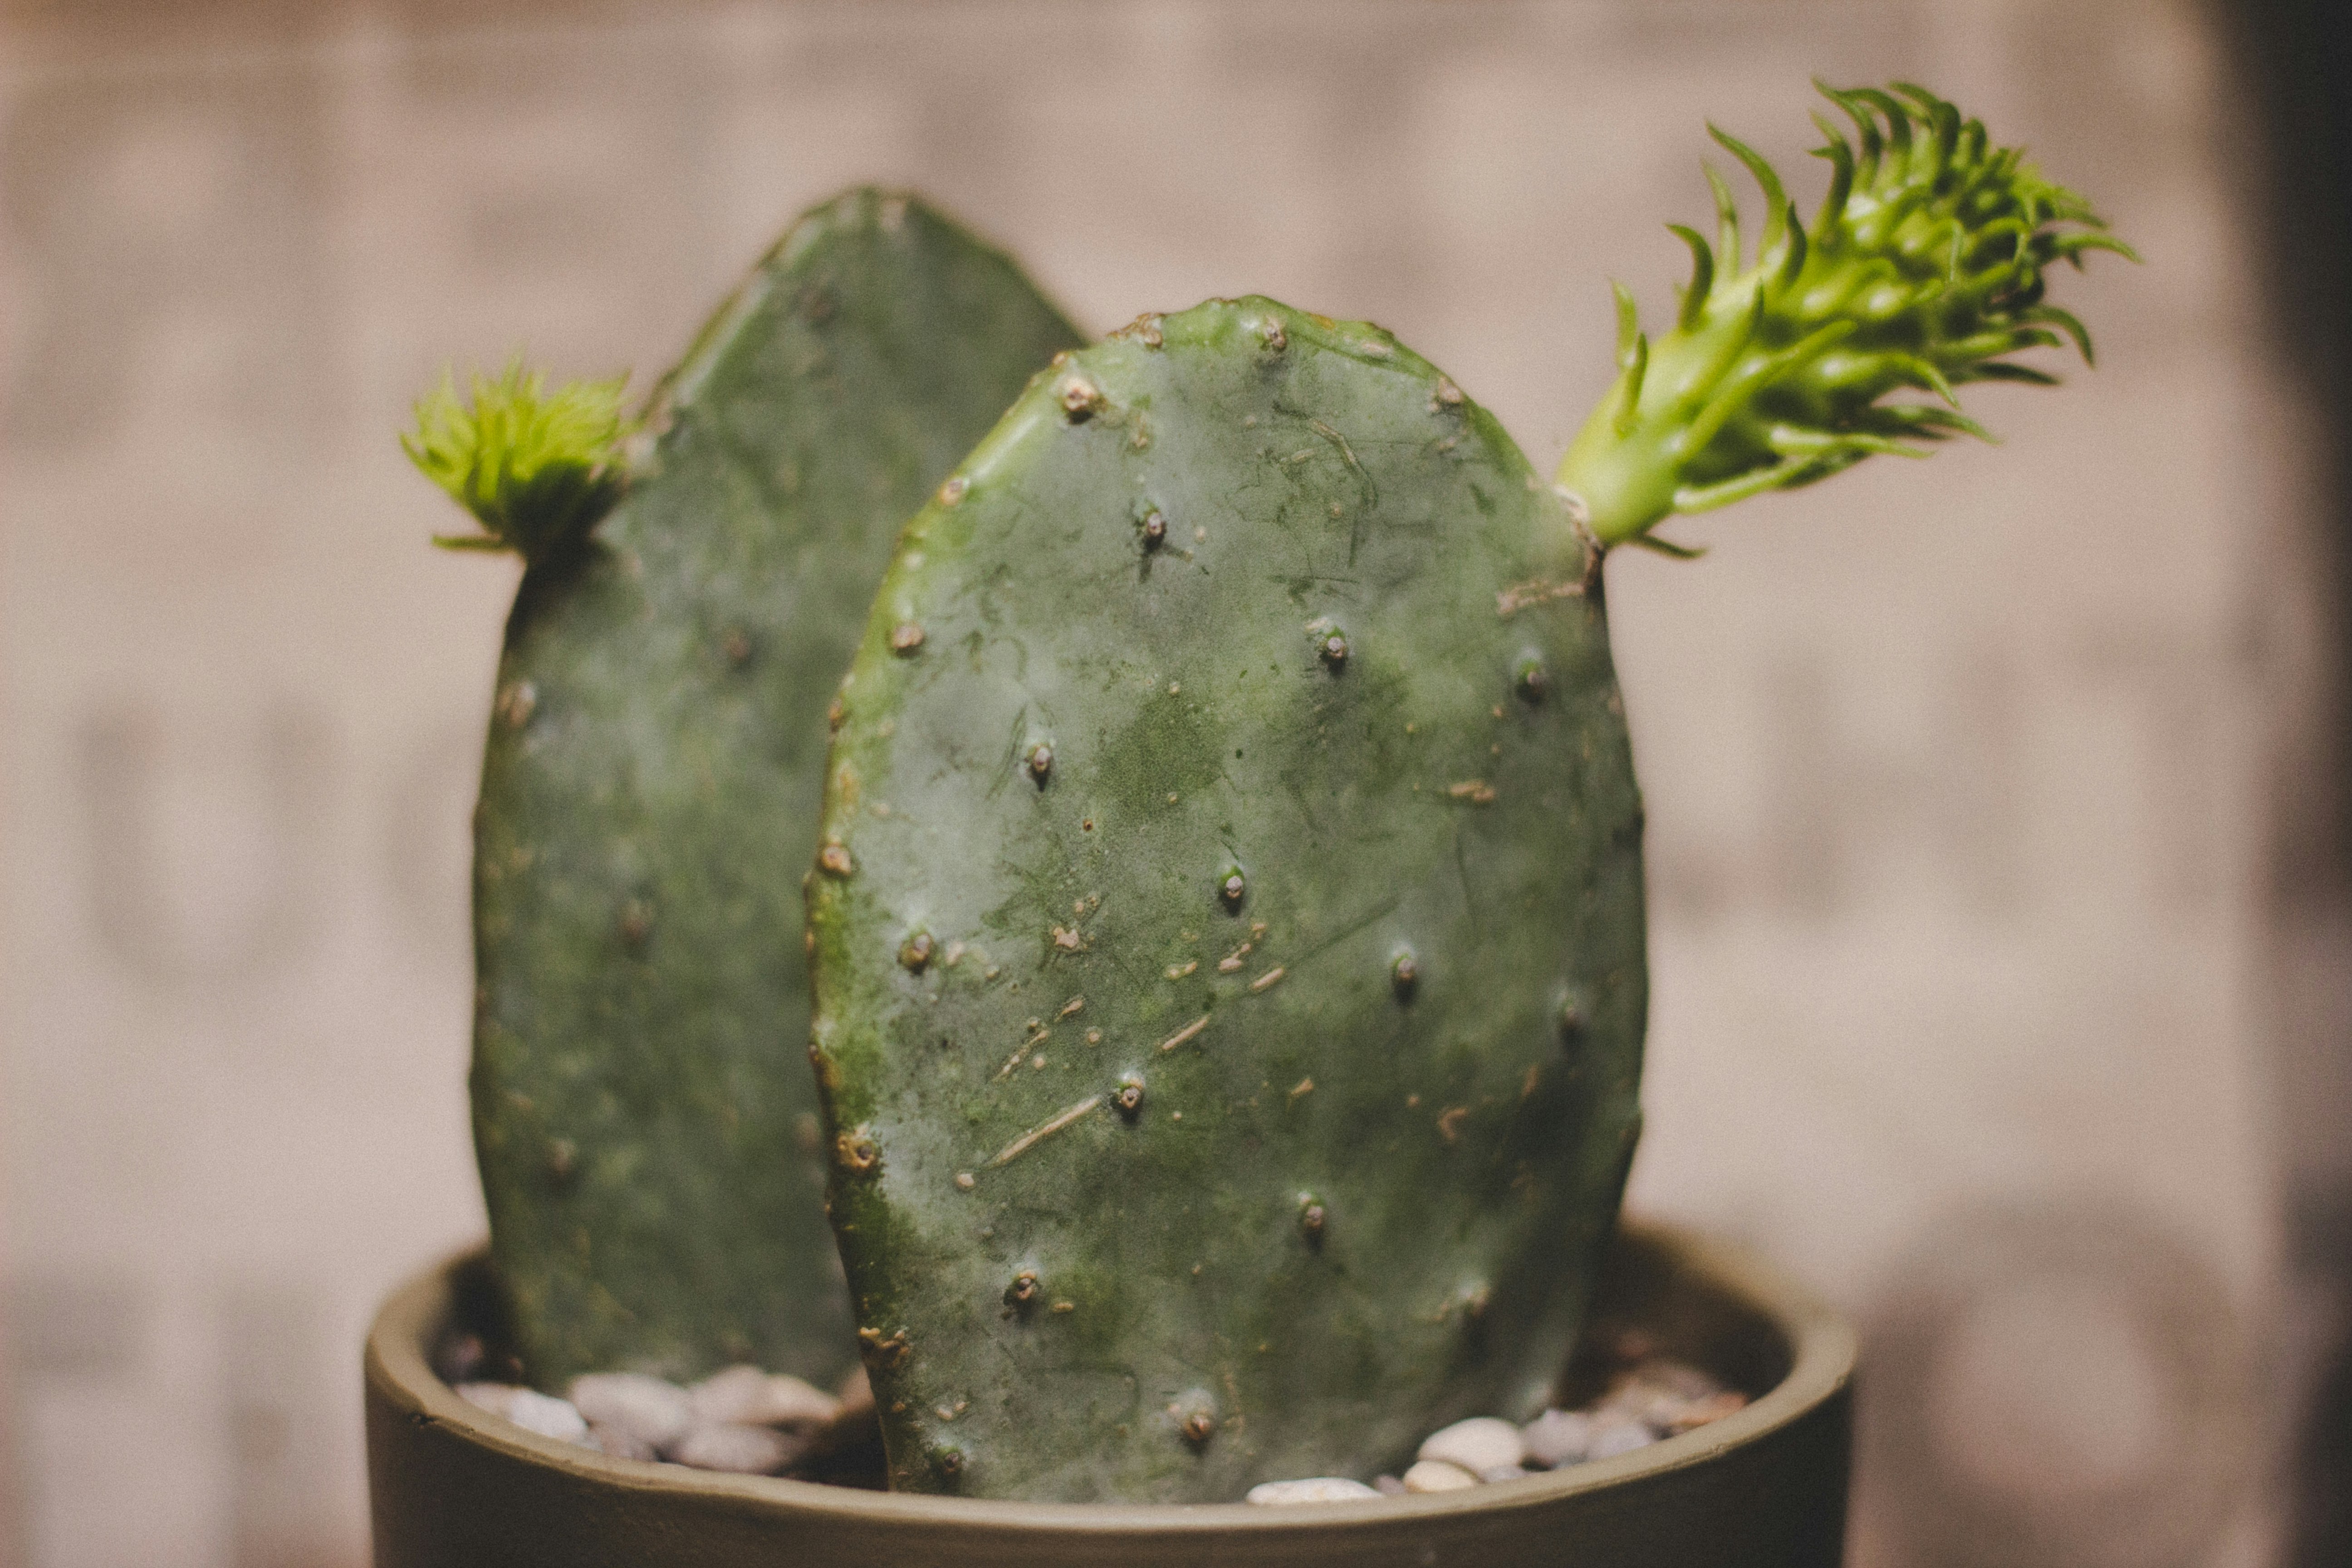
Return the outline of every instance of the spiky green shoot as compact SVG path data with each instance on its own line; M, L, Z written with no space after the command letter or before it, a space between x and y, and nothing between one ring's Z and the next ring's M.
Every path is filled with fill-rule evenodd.
M2043 302L2046 268L2101 248L2132 256L2079 195L2042 178L2016 148L1993 147L1982 123L1916 85L1842 90L1815 84L1854 123L1854 139L1818 114L1832 178L1819 216L1806 228L1771 165L1746 145L1712 125L1711 135L1747 167L1762 192L1766 216L1751 262L1743 271L1737 205L1723 177L1708 168L1720 223L1715 245L1684 226L1669 226L1691 247L1695 268L1673 328L1654 342L1640 328L1633 296L1617 287L1620 374L1574 442L1557 477L1581 501L1599 541L1689 553L1650 534L1663 519L1822 479L1878 452L1916 457L1955 434L1988 435L1959 409L1954 388L1975 380L2052 384L2051 374L2004 356L2071 340L2090 363L2090 335L2071 313ZM1882 401L1909 388L1938 401Z
M461 400L451 374L415 405L415 429L401 437L404 447L418 468L476 517L486 531L477 535L436 535L434 542L448 549L516 552L533 563L577 540L616 502L627 478L620 447L631 429L620 410L626 374L608 380L568 383L547 395L542 373L526 370L519 357L497 378L470 377L470 405Z

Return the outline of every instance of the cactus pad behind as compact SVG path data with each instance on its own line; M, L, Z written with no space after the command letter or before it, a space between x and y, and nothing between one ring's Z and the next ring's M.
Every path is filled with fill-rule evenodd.
M1250 298L1142 321L1042 375L905 532L845 689L810 900L818 1004L813 1047L834 1139L832 1201L898 1488L1042 1500L1233 1500L1258 1479L1370 1472L1453 1418L1538 1408L1570 1347L1633 1150L1645 992L1639 805L1598 591L1597 549L1490 416L1386 333Z
M583 1370L627 1367L685 1377L738 1359L829 1380L848 1365L854 1341L822 1196L815 1096L804 1068L805 966L795 876L814 848L827 702L849 658L898 527L1040 365L1078 337L1007 261L915 202L857 191L804 217L716 317L656 400L658 443L593 538L535 556L509 619L477 818L475 1128L498 1267L512 1295L528 1373L551 1388Z

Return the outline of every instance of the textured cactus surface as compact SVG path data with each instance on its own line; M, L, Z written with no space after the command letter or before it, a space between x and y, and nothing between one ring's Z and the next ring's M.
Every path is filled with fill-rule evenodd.
M1453 1418L1536 1410L1570 1348L1633 1147L1645 993L1639 804L1599 597L1598 547L1488 415L1387 333L1251 298L1143 320L1041 376L904 533L846 686L809 900L816 953L814 1055L830 1117L833 1205L898 1488L1046 1500L1230 1500L1270 1477L1371 1473Z
M860 191L806 216L716 317L660 393L625 496L587 538L539 541L508 626L477 821L476 900L478 981L473 1090L477 1140L499 1268L512 1294L529 1375L550 1387L585 1369L633 1368L688 1376L736 1359L825 1379L849 1365L854 1342L823 1196L815 1095L802 1060L808 1005L797 876L814 850L827 704L848 661L898 528L1036 371L1078 335L1007 262L916 202Z

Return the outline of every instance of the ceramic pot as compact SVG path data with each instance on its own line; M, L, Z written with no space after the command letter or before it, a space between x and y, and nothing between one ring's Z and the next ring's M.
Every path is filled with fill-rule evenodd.
M464 1258L421 1276L394 1293L373 1326L365 1354L367 1433L376 1568L730 1568L809 1563L859 1568L1081 1568L1205 1564L1406 1568L1834 1568L1843 1561L1855 1335L1837 1315L1738 1249L1670 1227L1628 1223L1612 1253L1590 1339L1633 1333L1756 1396L1738 1414L1629 1454L1517 1480L1446 1493L1297 1507L1031 1504L878 1492L790 1479L721 1475L614 1458L518 1429L459 1399L430 1368L433 1350L480 1293L463 1289Z

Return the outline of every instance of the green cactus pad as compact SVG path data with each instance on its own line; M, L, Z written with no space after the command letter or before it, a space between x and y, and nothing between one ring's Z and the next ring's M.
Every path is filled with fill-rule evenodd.
M585 546L534 554L508 627L477 819L475 1128L498 1267L511 1293L529 1375L552 1388L583 1370L627 1367L684 1377L736 1359L829 1379L853 1359L847 1305L820 1198L824 1173L814 1088L801 1061L808 1005L797 875L814 851L828 705L900 524L1048 357L1079 338L1008 261L914 201L857 191L805 216L717 315L654 401L655 443Z
M1141 321L1040 377L905 532L845 691L809 906L816 947L814 1047L834 1139L832 1202L898 1488L1042 1500L1230 1500L1271 1477L1372 1473L1455 1417L1536 1411L1571 1344L1633 1150L1645 997L1639 801L1606 637L1594 542L1488 415L1385 332L1249 298Z

